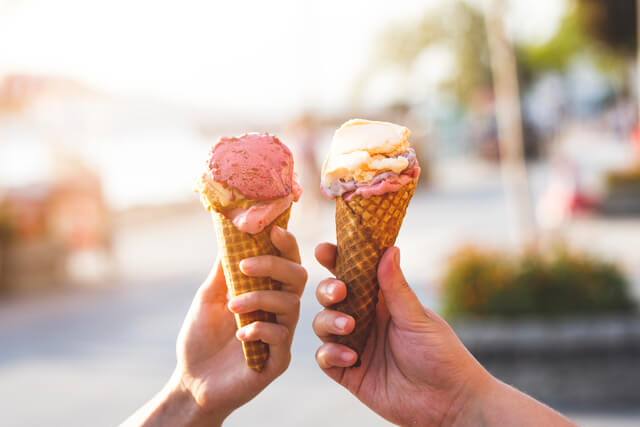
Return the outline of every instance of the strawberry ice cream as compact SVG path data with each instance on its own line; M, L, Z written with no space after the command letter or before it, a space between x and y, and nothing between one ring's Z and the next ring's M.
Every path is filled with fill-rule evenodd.
M203 203L208 209L218 211L230 219L239 230L252 234L260 232L290 206L292 202L298 201L302 191L293 172L293 157L290 150L276 137L266 133L251 133L236 137L222 137L213 147L205 171L202 175L198 187Z
M227 216L239 230L252 234L255 234L261 231L274 220L295 201L299 200L302 190L296 181L294 176L292 191L289 195L279 198L267 201L261 201L253 205L246 209L238 208L233 209L228 212Z

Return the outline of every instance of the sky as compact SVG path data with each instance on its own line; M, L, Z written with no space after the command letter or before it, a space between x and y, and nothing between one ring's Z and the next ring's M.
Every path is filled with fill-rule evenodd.
M302 109L339 110L346 108L354 81L375 48L375 36L381 29L415 19L425 11L442 4L443 0L398 0L393 2L376 0L320 1L280 0L268 1L223 1L201 0L168 1L130 0L0 0L0 72L26 72L69 76L110 93L155 98L178 105L212 111L251 115L290 115ZM543 39L552 33L565 6L562 0L514 1L509 5L509 23L520 38ZM433 60L431 67L434 75L442 74L449 63ZM468 0L477 4L483 0Z

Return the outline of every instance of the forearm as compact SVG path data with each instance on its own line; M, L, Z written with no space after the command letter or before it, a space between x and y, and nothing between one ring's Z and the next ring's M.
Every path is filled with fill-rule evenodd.
M553 427L576 426L570 420L547 406L510 386L492 377L482 390L481 394L464 409L456 419L454 425L475 426L517 426L521 427L545 425Z
M181 386L180 382L176 379L175 374L165 387L155 396L120 425L120 427L163 427L167 426L190 427L209 426L213 427L221 425L225 417L214 414L207 414L203 413L189 392Z

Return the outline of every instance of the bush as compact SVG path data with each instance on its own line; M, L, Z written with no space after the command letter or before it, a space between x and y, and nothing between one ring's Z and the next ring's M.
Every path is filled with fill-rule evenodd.
M13 232L12 222L10 218L6 212L0 201L0 248L4 244L8 243L12 236Z
M514 257L502 252L486 250L473 247L464 247L451 257L443 282L445 316L451 318L466 316L497 317L542 316L631 312L635 307L629 292L629 284L618 267L585 254L571 252L563 247L554 248L547 256L531 251Z
M640 165L636 166L636 167L628 169L616 171L612 171L606 174L605 180L608 191L614 191L620 189L626 189L631 188L636 189L640 189Z

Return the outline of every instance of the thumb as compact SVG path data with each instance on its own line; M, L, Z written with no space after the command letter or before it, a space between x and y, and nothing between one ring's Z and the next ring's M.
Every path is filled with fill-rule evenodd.
M400 268L400 250L396 247L391 247L386 250L381 259L378 268L378 282L383 295L386 306L393 319L413 322L425 320L426 316L424 308L407 282Z
M202 302L209 303L214 303L219 302L226 303L227 299L227 293L228 291L220 257L218 257L208 276L200 287L198 293Z

